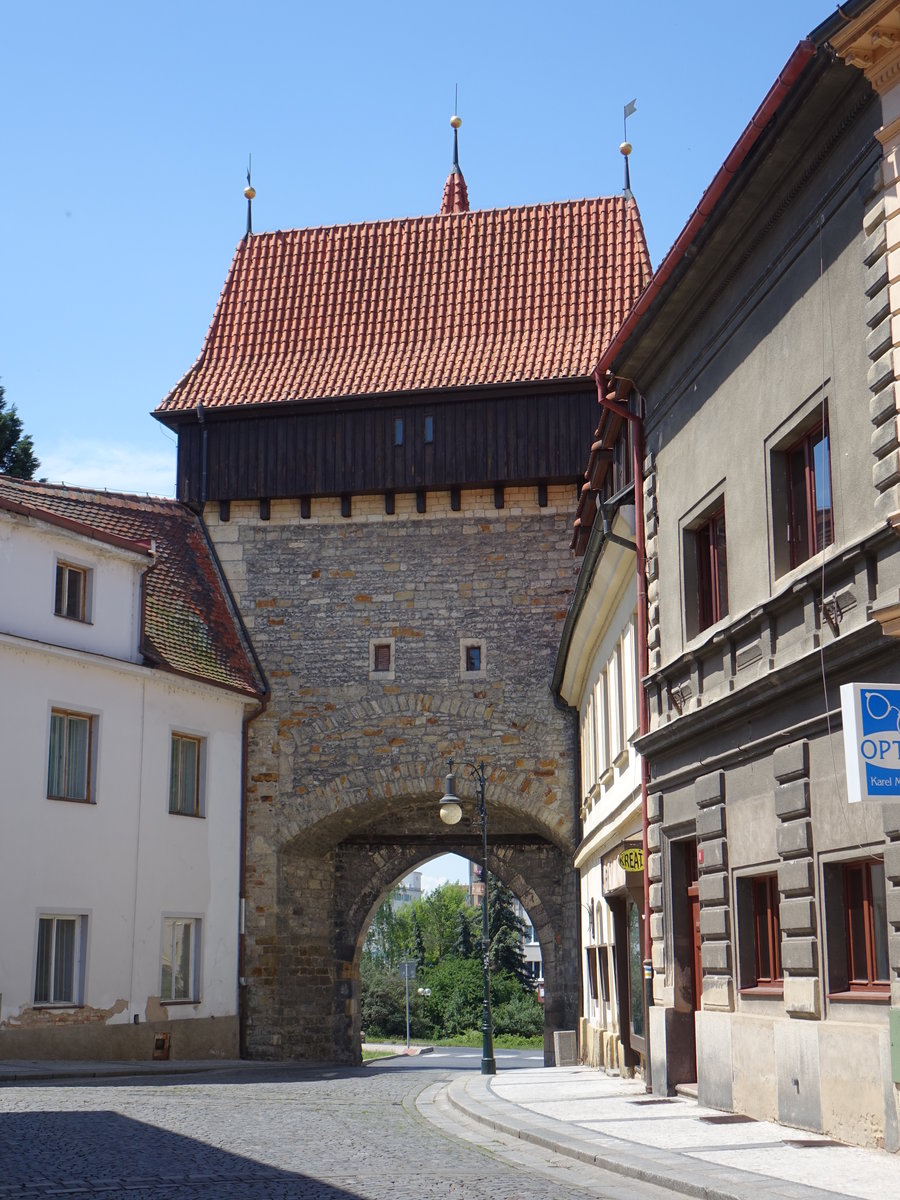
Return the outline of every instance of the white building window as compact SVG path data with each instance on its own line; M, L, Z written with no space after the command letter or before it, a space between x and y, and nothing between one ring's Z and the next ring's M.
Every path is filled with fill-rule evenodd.
M54 611L56 615L84 622L89 620L92 573L89 569L59 560L56 565Z
M48 798L88 802L93 799L93 770L95 719L92 715L56 709L51 709L47 792Z
M171 743L169 813L194 816L204 816L202 800L206 742L204 738L181 733L173 733Z
M194 1002L199 1001L199 976L200 922L199 918L164 918L161 969L160 998L163 1003Z
M35 974L34 1001L35 1005L80 1005L83 1001L83 951L87 917L80 915L43 915L39 918Z

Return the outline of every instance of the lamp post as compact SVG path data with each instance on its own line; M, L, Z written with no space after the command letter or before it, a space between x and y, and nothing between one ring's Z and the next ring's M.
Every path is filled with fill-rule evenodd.
M477 817L480 822L482 838L482 865L484 890L482 902L482 961L484 997L483 1001L482 1034L483 1041L482 1050L481 1073L485 1075L496 1074L496 1064L494 1056L492 1019L490 1003L490 975L488 907L489 896L485 792L486 776L484 762L477 764L469 763L462 764L470 768L471 776L476 781L477 803ZM445 792L440 803L440 817L445 824L456 825L463 815L459 799L455 794L455 779L452 760L448 762L449 771L445 783Z

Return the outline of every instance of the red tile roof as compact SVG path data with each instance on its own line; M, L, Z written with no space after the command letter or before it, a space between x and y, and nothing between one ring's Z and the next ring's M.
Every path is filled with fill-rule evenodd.
M466 183L462 171L457 167L453 167L445 183L440 211L441 214L469 212L469 202Z
M649 255L634 199L621 196L498 210L486 210L362 224L249 235L239 244L200 357L156 411L162 416L197 406L215 408L508 383L586 379L650 276Z
M266 689L229 598L216 561L197 515L177 501L38 483L0 476L0 507L86 533L95 530L99 539L139 551L155 546L155 560L145 575L145 599L141 649L152 665L257 697Z

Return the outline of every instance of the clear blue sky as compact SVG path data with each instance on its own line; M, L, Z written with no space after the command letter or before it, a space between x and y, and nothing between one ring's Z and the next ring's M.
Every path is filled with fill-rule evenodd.
M254 227L263 230L406 216L437 211L450 162L454 84L459 83L460 156L473 207L507 206L616 192L622 188L622 109L635 96L638 110L629 123L633 185L656 267L798 41L834 10L828 0L760 0L749 6L713 0L543 3L515 0L324 5L196 0L139 5L51 0L6 7L2 39L4 188L0 302L0 380L34 438L43 476L72 483L173 494L174 443L149 413L196 358L245 221L244 176L249 152L253 154Z

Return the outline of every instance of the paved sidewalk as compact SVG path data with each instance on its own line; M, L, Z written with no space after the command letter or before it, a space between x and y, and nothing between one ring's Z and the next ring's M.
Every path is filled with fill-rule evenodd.
M622 1079L584 1067L523 1070L490 1076L460 1074L449 1084L448 1099L456 1109L488 1127L611 1171L705 1200L809 1200L847 1196L878 1200L900 1197L900 1155L847 1146L813 1133L704 1108L688 1097L659 1098L646 1095L642 1081Z

